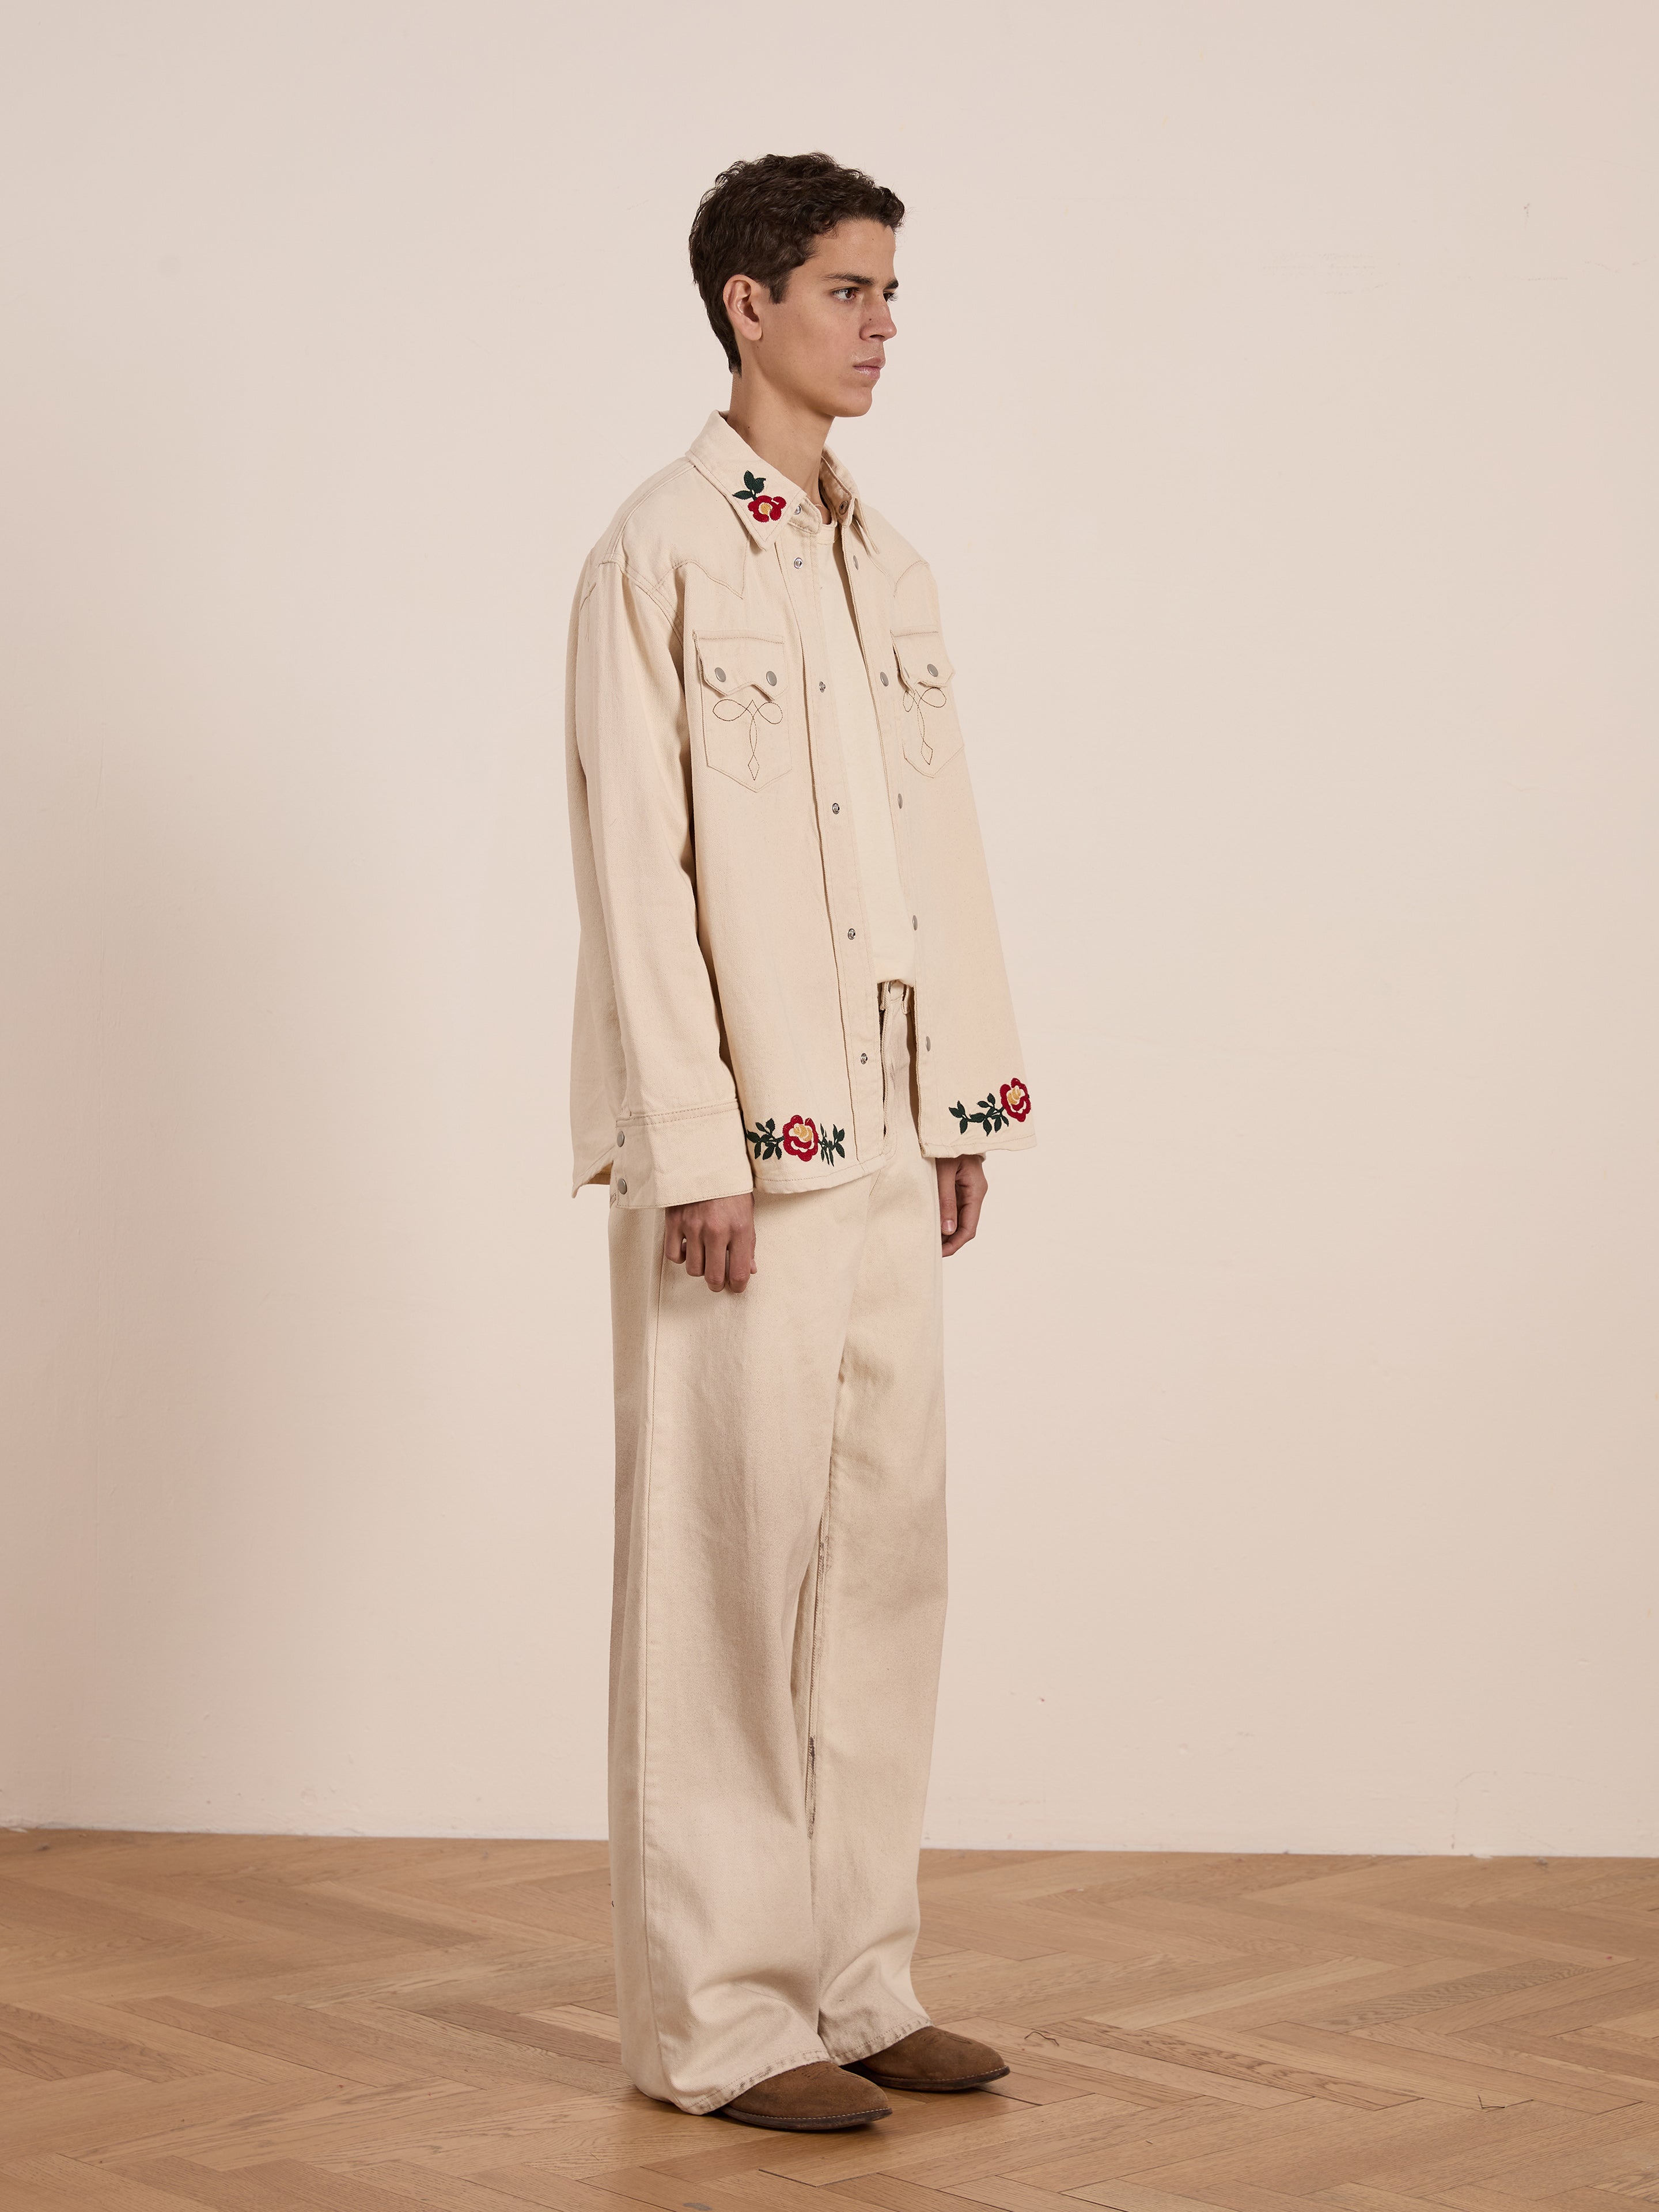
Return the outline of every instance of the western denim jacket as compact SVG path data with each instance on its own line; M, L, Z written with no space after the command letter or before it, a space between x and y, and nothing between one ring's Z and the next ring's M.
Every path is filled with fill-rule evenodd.
M887 1155L877 984L866 945L857 858L814 562L827 557L806 494L763 460L716 410L689 450L627 499L586 562L574 600L567 667L567 769L580 937L571 1061L574 1186L609 1182L614 1203L653 1208L749 1191L809 1191L874 1171ZM901 873L915 938L915 1078L923 1152L935 1157L1028 1147L1036 1137L933 578L924 559L860 498L847 471L826 448L821 482L843 529L856 625L878 712Z

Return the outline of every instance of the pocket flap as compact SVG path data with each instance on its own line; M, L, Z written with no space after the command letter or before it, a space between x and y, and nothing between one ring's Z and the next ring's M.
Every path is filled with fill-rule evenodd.
M893 641L901 673L907 686L914 691L933 684L943 685L952 678L954 671L939 632L933 630L896 634Z
M787 648L782 639L750 635L729 634L716 635L699 635L696 641L698 666L703 682L720 695L729 696L751 687L771 697L776 696L787 672Z

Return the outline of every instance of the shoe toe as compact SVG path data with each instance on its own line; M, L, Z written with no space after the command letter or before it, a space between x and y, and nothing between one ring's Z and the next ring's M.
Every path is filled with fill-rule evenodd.
M757 2082L716 2110L717 2116L749 2124L791 2131L823 2131L861 2125L890 2115L891 2107L869 2081L824 2060L787 2069Z

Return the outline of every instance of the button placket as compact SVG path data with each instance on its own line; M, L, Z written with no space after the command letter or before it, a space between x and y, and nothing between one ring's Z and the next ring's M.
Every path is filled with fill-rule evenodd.
M878 1063L879 1030L871 1030L865 1000L874 1000L867 951L858 938L859 892L856 855L852 841L835 837L819 813L824 883L832 927L843 1020L853 1127L849 1133L860 1158L867 1158L881 1141L881 1073L866 1048L875 1048ZM781 569L794 614L805 663L807 732L815 791L821 794L839 788L842 771L842 736L825 678L817 672L828 665L821 594L824 587L820 568L830 526L805 514L793 526L811 545L811 556L793 555ZM829 811L837 817L842 810L839 799L829 799Z

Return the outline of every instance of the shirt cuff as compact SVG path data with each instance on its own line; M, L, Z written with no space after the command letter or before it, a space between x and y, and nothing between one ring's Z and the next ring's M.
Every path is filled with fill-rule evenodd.
M610 1177L614 1202L629 1208L659 1208L750 1193L754 1180L740 1110L734 1100L714 1106L651 1117L625 1116L618 1121Z

